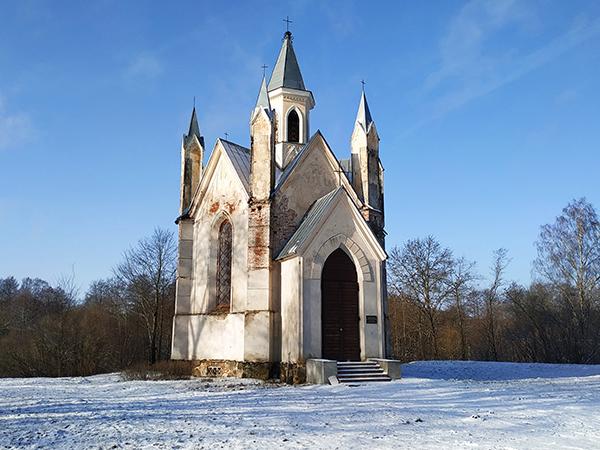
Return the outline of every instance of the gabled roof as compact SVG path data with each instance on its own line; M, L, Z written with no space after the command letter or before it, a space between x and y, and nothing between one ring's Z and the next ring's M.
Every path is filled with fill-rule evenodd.
M198 207L201 203L213 177L215 171L222 158L230 163L240 182L240 187L246 195L249 195L250 187L250 150L242 146L226 140L218 138L215 144L206 166L199 184L192 198L191 205L189 209L189 215L194 215Z
M282 87L302 90L306 90L295 53L292 44L292 35L289 31L285 33L283 43L267 89L271 91Z
M303 243L312 233L315 226L325 214L339 190L344 188L340 186L336 189L315 201L315 202L308 211L296 231L289 240L276 258L277 259L283 259L295 253L299 245Z
M308 244L323 222L328 217L331 212L331 208L336 204L338 198L342 197L347 199L358 228L361 231L377 254L384 259L388 256L380 244L354 202L349 197L348 191L342 186L340 186L315 201L304 217L298 228L275 259L280 260L297 254L301 247Z
M326 158L328 159L334 168L332 169L340 176L340 181L346 188L350 196L357 205L363 205L353 188L346 172L326 141L320 130L317 130L305 145L300 149L296 155L284 170L276 181L275 187L272 194L274 196L281 189L283 185L296 168L302 161L310 149L318 139L322 139Z
M250 190L250 150L242 146L223 139L218 139L221 143L233 165L248 194Z

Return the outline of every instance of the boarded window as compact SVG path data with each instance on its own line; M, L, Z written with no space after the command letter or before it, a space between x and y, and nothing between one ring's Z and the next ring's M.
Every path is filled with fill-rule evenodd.
M287 123L287 127L288 137L287 141L290 142L296 143L300 141L300 122L298 114L294 109L288 115Z
M231 276L232 254L232 230L230 221L226 221L221 224L219 232L218 245L217 272L216 306L220 309L225 307L229 308L231 297Z

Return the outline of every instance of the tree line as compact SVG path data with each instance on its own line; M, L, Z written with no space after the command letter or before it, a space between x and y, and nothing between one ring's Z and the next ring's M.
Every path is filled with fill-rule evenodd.
M122 261L114 268L112 278L93 281L81 300L72 278L62 278L54 287L44 280L27 278L19 282L14 277L0 278L0 376L82 376L117 371L137 364L152 363L169 358L175 291L176 241L172 232L157 228L151 236L141 240L133 247L124 252Z
M506 279L506 269L511 260L506 249L496 249L487 281L475 271L475 263L456 256L432 237L411 240L391 250L388 262L389 317L392 351L395 357L404 361L428 359L447 359L566 363L600 363L600 223L594 207L583 198L568 204L554 223L542 226L536 245L538 255L533 263L535 278L529 286L523 286Z
M388 323L390 328L392 356L403 361L431 359L458 359L576 363L600 363L600 222L592 205L581 198L568 204L554 223L542 226L537 243L537 256L533 264L536 276L530 285L522 286L505 278L510 259L507 250L497 249L486 277L477 273L475 263L455 254L432 237L409 240L404 245L391 249L387 264L388 280ZM53 286L43 280L27 278L19 282L13 277L0 278L0 376L81 376L117 371L139 364L151 365L169 358L175 293L176 239L170 231L159 229L126 251L110 278L93 281L81 299L72 278L63 278Z

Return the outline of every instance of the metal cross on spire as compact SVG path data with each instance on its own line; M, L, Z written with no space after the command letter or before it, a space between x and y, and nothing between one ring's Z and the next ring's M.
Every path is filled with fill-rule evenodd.
M294 22L288 18L290 17L288 16L286 16L286 18L282 20L285 22L286 22L286 32L289 32L289 24Z
M264 64L260 67L263 69L263 77L265 77L266 73L266 68L267 70L268 66Z
M363 93L364 91L365 85L366 83L364 79L361 79L362 89Z

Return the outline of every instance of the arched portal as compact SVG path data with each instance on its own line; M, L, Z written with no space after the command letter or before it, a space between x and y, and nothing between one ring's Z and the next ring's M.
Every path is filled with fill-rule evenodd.
M337 249L325 261L321 277L322 307L322 358L342 361L360 361L359 305L358 300L358 285L355 265L348 255L341 249Z

